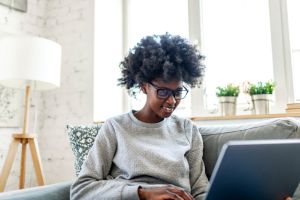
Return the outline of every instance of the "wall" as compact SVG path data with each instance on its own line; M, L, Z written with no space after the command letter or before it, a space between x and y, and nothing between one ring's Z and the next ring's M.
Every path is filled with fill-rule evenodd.
M70 180L74 177L73 164L73 157L65 130L65 125L71 123L92 123L93 109L92 95L93 87L93 58L92 54L93 44L93 0L77 0L76 2L71 0L28 0L28 11L24 13L12 10L0 5L0 32L19 33L29 34L44 37L55 41L62 45L62 60L61 83L60 88L50 91L38 93L33 93L31 107L36 109L38 114L36 128L44 172L47 184L58 182L66 180ZM3 162L11 139L10 134L20 130L20 128L0 128L0 168L2 169ZM6 191L10 190L17 189L18 185L19 167L19 157L18 155L7 184ZM35 175L32 169L31 159L29 155L27 160L26 181L26 187L32 186L36 185ZM32 114L30 115L30 123L34 122ZM31 123L30 128L32 130L33 125Z
M39 127L40 139L40 145L44 167L47 182L52 183L70 179L74 176L73 157L67 136L64 131L66 124L92 123L93 119L93 61L93 1L89 0L49 0L46 15L46 24L44 36L53 39L62 45L62 68L61 87L57 90L51 91L43 94L43 100L40 105L41 110Z

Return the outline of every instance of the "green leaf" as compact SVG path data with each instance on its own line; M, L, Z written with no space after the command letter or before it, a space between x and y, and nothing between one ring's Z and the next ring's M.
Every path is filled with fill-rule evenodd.
M216 90L217 88L216 94L218 97L225 96L238 96L239 94L239 86L236 86L232 84L228 84L227 86L223 87L217 87Z
M273 93L275 87L275 83L272 81L268 81L264 83L263 82L259 82L255 84L251 84L249 92L250 95L261 94L273 94Z

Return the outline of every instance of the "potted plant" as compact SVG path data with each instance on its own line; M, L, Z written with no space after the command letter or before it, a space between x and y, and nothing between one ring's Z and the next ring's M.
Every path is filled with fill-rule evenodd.
M267 114L269 113L270 101L275 88L275 83L272 81L268 81L266 82L259 82L255 84L250 84L249 90L248 93L250 94L252 101L255 114Z
M236 113L236 101L240 91L238 86L235 85L230 83L230 84L227 85L223 87L217 87L217 89L216 94L219 100L220 109L221 111L221 115L224 116L235 115Z

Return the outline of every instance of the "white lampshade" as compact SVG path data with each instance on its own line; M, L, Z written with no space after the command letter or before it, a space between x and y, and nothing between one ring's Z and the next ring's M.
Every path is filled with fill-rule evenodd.
M11 35L0 38L0 84L8 87L19 88L25 88L28 84L35 90L46 90L55 88L60 86L61 57L61 46L54 42L43 38L32 36Z

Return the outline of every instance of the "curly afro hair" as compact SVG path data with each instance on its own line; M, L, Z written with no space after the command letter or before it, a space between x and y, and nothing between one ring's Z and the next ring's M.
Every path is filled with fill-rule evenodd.
M181 80L191 87L194 87L201 84L205 68L201 61L205 58L197 51L196 45L190 44L187 40L179 36L173 36L167 33L163 35L158 35L148 36L142 39L129 53L120 64L122 75L122 77L118 79L119 85L124 86L129 90L129 94L135 96L136 89L140 89L141 83L148 83L160 77L165 82L176 80Z

